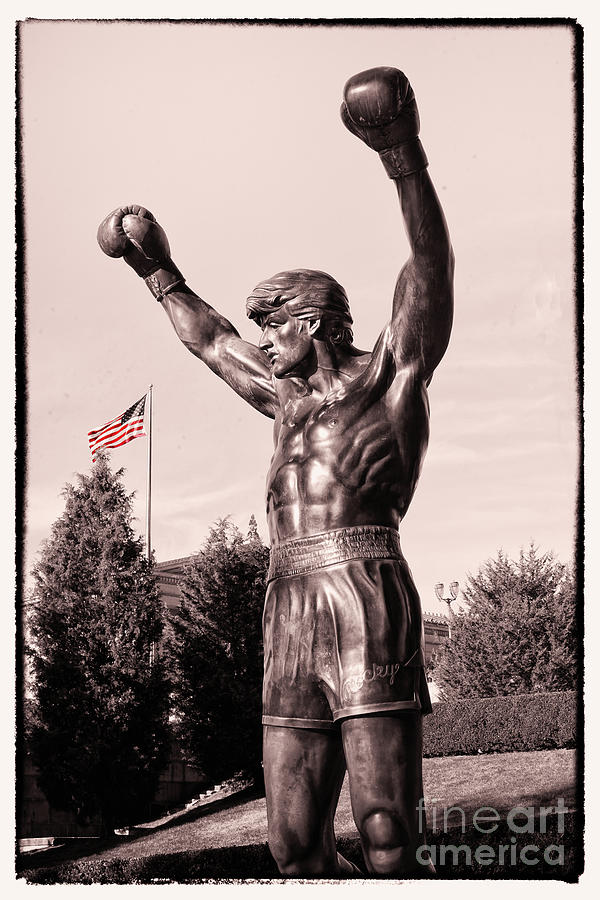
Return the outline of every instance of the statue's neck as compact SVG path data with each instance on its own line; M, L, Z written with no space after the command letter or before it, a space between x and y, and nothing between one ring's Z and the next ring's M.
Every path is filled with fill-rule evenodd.
M297 399L313 394L323 397L336 390L346 385L356 377L364 367L365 359L369 354L352 347L349 351L316 341L315 346L316 351L315 370L305 377L297 376L275 380L275 385L279 396L285 401Z

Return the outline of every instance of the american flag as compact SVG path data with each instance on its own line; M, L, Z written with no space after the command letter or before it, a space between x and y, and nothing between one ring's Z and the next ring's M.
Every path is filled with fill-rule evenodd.
M148 434L144 429L144 413L147 394L120 415L98 428L88 432L88 441L92 456L92 461L95 461L97 452L101 447L112 448L126 444L137 437Z

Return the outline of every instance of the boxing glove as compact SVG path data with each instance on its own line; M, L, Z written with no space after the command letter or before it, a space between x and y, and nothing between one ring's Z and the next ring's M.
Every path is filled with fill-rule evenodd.
M421 170L429 164L418 136L420 127L418 110L413 90L406 76L400 70L390 67L378 67L357 74L350 78L345 85L341 114L344 125L370 147L378 152L388 175L392 178L399 178Z
M171 259L169 245L165 232L148 210L138 205L131 205L118 208L109 214L99 226L97 237L100 247L109 257L122 257L146 283L157 300L162 300L166 294L184 283L184 278Z

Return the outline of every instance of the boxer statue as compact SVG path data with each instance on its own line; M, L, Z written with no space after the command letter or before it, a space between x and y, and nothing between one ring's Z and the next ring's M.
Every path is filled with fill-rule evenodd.
M453 254L442 209L427 170L427 159L419 138L419 117L413 90L403 72L382 66L353 76L345 85L341 116L346 127L379 154L387 173L395 183L412 252L397 280L390 319L370 353L353 346L352 320L345 291L329 274L307 269L282 272L259 284L247 300L247 313L262 329L258 348L241 339L234 326L191 290L172 260L165 232L146 208L131 205L114 211L99 226L98 241L108 256L123 256L164 308L180 340L259 412L274 420L274 451L268 475L266 505L272 553L264 614L264 764L270 848L282 875L347 877L359 871L336 851L333 821L344 774L348 771L352 808L369 873L392 876L424 871L415 851L426 840L419 832L418 810L422 796L422 716L431 710L424 670L420 601L400 545L398 530L414 492L428 441L428 384L449 343L453 303Z

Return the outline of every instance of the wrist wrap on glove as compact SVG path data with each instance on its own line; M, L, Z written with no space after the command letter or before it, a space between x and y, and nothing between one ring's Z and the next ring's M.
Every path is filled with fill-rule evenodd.
M379 152L380 158L389 177L394 179L406 176L425 169L428 165L428 160L420 139L416 139Z
M428 161L424 150L418 137L420 124L418 111L413 90L406 76L398 69L387 67L379 67L358 74L349 79L345 86L341 115L345 126L371 148L378 152L388 176L392 178L404 177L427 167Z
M149 289L158 302L161 302L168 293L185 284L185 279L176 267L173 264L172 271L167 271L162 268L145 277L144 280Z

